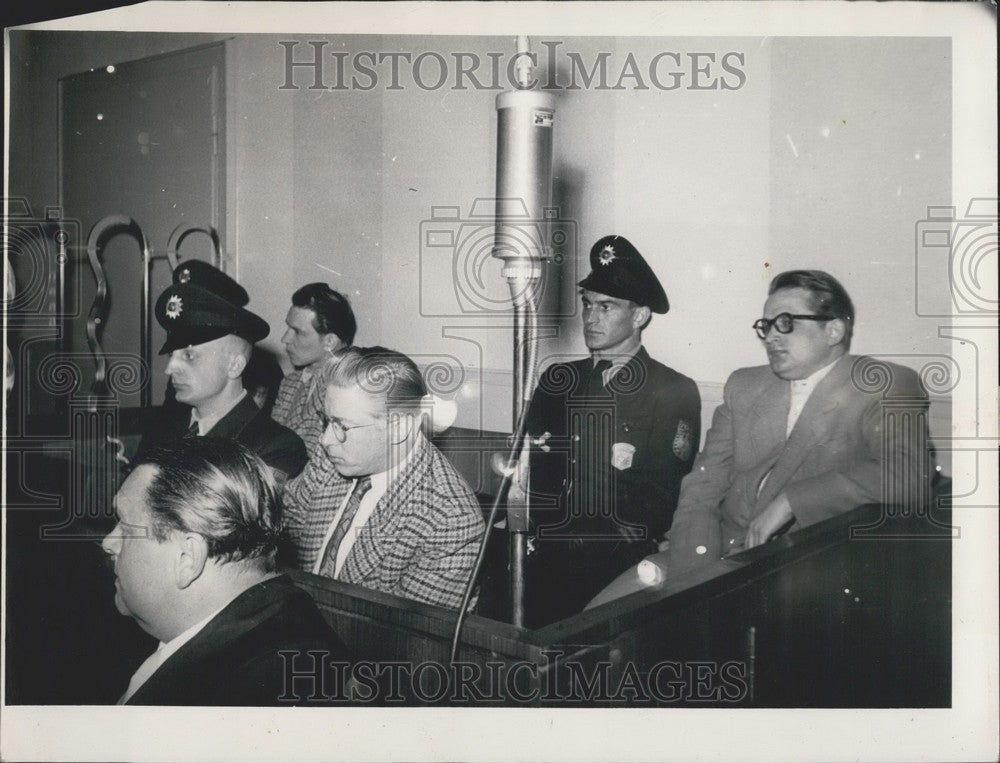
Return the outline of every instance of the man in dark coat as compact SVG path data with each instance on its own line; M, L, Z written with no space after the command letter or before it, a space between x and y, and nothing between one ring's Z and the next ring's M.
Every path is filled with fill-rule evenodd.
M139 461L114 498L118 523L101 545L112 558L115 572L115 604L122 614L133 617L142 628L160 641L159 646L136 670L118 704L143 705L234 705L257 706L323 703L345 698L331 693L346 677L347 651L342 641L327 625L307 594L294 586L286 576L275 574L276 545L281 528L275 483L259 458L238 443L212 438L191 438L168 448L153 448Z
M294 432L275 422L259 409L243 386L243 374L249 360L253 343L263 339L270 331L268 324L255 314L226 300L214 292L189 282L171 285L160 295L155 307L156 318L167 332L167 339L159 354L171 353L166 372L170 377L178 405L163 405L147 427L137 452L140 457L152 446L184 438L209 435L238 441L251 449L273 470L280 484L301 472L307 460L304 444Z
M654 312L666 313L670 306L658 278L633 245L621 236L605 236L591 248L591 273L581 284L584 338L592 358L550 366L542 376L529 410L528 430L541 443L531 451L531 507L536 536L526 592L526 617L529 625L539 625L579 612L596 593L620 573L656 549L656 540L669 528L683 477L690 471L700 437L700 397L695 381L652 359L642 345L642 332Z

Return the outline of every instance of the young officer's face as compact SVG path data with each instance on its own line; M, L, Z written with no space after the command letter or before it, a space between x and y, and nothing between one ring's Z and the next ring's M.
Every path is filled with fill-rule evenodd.
M644 318L644 309L629 300L622 299L587 290L581 291L583 329L586 346L592 351L601 351L612 353L631 340L640 331Z

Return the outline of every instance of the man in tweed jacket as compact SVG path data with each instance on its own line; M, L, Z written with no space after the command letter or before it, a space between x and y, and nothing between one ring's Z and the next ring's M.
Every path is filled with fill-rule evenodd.
M304 570L408 598L452 608L459 607L485 529L482 513L468 485L421 431L421 406L427 394L418 370L409 358L381 347L342 349L321 369L316 393L322 394L323 425L322 448L315 450L303 474L288 484L284 498L286 527L298 564Z
M295 369L282 380L271 414L273 420L293 430L305 443L307 451L312 455L322 435L312 390L312 381L316 373L334 352L353 343L357 327L356 320L348 299L325 283L309 283L292 294L292 303L286 318L287 329L282 338L288 357Z

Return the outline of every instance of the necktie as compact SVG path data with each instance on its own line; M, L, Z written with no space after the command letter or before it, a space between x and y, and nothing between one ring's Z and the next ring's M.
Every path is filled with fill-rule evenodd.
M371 480L368 476L358 479L345 507L340 519L323 554L323 561L320 567L319 574L327 577L334 578L336 574L336 565L339 548L351 525L360 507L362 499L371 486Z
M589 378L587 388L587 393L588 397L599 397L606 394L604 387L604 374L611 366L611 362L605 359L597 362L594 367Z
M197 421L192 421L192 422L183 437L183 439L186 439L194 437L198 437L200 434L199 426Z

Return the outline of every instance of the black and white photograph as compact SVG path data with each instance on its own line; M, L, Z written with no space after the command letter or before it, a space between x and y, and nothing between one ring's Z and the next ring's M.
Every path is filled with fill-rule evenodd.
M996 6L985 2L222 3L177 1L139 4L46 21L19 18L5 32L2 759L59 760L995 760L998 750L998 248Z

